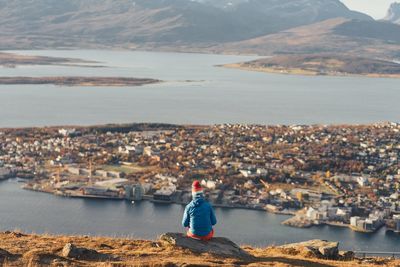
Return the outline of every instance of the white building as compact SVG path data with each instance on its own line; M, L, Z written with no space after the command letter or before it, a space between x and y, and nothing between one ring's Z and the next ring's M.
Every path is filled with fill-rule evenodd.
M357 180L358 184L363 187L368 185L368 179L364 177L358 177Z

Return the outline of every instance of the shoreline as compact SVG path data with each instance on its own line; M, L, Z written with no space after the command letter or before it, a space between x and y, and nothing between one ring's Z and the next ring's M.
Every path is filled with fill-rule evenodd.
M69 199L67 198L97 199L101 200L124 201L134 201L123 197L112 197L92 195L76 194L62 193L62 192L40 189L36 189L32 186L26 184L22 186L21 185L21 189L35 192L54 195L54 196ZM264 208L250 207L246 206L242 206L236 205L238 206L223 204L217 204L211 203L214 208L231 209L238 209L259 211L266 212L273 214L289 216L290 215L295 215L295 212L287 211L272 211L268 209ZM177 205L184 206L189 203L185 203L176 201L168 201L154 200L152 195L144 195L143 199L136 202L144 201L148 201L154 203L169 205Z
M91 68L103 68L107 66L99 65L101 63L97 61L79 59L79 58L54 57L50 56L41 56L22 54L15 53L15 50L0 50L0 67L7 68L16 68L19 66L59 66ZM27 50L20 50L23 51L29 51Z
M311 228L315 226L324 226L324 225L335 228L347 228L355 232L367 234L374 234L382 228L386 227L387 231L391 230L383 224L379 227L373 230L369 231L364 230L356 228L348 224L325 221L321 222L317 224L314 222L296 214L298 211L273 211L267 208L262 208L242 206L237 206L222 204L218 204L210 203L215 208L230 209L234 209L251 210L265 212L272 214L280 215L285 216L291 216L291 217L281 222L281 226L282 225L294 228L304 229ZM98 200L119 201L132 201L133 205L136 201L134 201L121 197L111 197L79 194L75 195L71 195L67 193L63 193L56 191L54 192L49 190L39 189L35 189L32 187L28 187L28 184L25 184L21 189L35 192L40 193L50 194L54 196L68 199L69 198L94 199ZM138 201L137 202L142 202L147 201L153 203L169 205L177 205L184 206L188 204L188 203L179 202L175 201L162 201L153 199L152 195L145 195L142 200Z
M217 65L217 67L221 67L230 69L234 69L246 71L259 72L272 74L289 75L302 76L325 77L352 77L375 78L398 79L400 79L400 74L379 74L375 73L367 74L362 74L340 73L332 73L320 74L316 72L302 69L285 69L265 68L259 67L261 68L256 68L249 66L244 66L240 63L234 63L230 64Z
M75 87L73 86L96 87L102 86L107 87L117 87L140 86L144 86L142 85L161 83L162 81L160 80L145 78L113 77L95 77L73 76L44 77L21 77L0 77L0 85L47 85L66 86Z

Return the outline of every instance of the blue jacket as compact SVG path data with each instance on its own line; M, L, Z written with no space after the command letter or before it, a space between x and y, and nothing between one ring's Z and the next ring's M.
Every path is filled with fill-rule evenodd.
M212 207L202 196L199 196L194 199L186 206L183 217L182 223L183 227L190 227L190 232L198 236L206 236L212 231L213 227L217 222L214 211Z

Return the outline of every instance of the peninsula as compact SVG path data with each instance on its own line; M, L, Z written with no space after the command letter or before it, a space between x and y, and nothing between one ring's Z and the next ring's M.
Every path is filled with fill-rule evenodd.
M373 59L353 56L351 55L329 54L289 54L287 55L277 55L272 57L260 59L248 62L229 64L223 65L224 67L263 72L284 74L301 75L310 75L351 76L380 77L385 78L400 78L400 64L395 62L381 59Z
M160 80L144 78L115 77L83 77L77 76L65 77L61 76L59 77L0 77L0 85L30 85L51 84L61 86L116 86L120 87L127 86L140 86L144 85L157 83L161 82Z
M12 53L0 52L0 66L8 68L14 68L21 65L55 65L68 66L91 67L102 67L104 66L96 65L100 62L79 59L73 58L53 57L45 56L23 55Z

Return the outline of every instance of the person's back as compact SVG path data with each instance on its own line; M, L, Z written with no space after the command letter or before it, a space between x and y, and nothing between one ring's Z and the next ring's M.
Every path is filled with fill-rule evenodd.
M186 206L182 222L183 227L189 228L186 234L190 237L199 239L204 240L210 240L213 236L214 232L213 227L217 222L214 211L211 205L204 199L204 195L201 187L199 182L195 181L192 186L192 190L193 200Z

